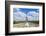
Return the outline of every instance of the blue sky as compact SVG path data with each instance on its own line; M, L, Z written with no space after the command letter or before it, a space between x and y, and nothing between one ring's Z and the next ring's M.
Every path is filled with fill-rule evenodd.
M16 21L22 20L26 20L26 15L29 20L38 20L39 16L39 9L37 8L13 8L13 16L14 20L18 20Z
M34 12L39 13L39 9L31 8L13 8L13 12L17 12L20 11L26 13L30 12L31 11L36 11Z

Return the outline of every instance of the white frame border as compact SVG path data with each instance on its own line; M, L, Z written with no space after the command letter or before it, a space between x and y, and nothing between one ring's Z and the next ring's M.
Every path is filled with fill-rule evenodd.
M10 32L9 30L10 34L12 32L19 32L30 31L42 31L42 26L43 28L42 21L42 16L43 18L42 14L43 16L42 11L42 6L32 6L28 5L30 6L26 5L25 6L23 5L10 5ZM39 27L32 27L28 28L30 27L26 28L14 28L13 25L13 8L21 8L19 7L25 8L23 7L28 8L39 8L39 13L40 11L39 16ZM19 30L18 31L18 29L19 29Z

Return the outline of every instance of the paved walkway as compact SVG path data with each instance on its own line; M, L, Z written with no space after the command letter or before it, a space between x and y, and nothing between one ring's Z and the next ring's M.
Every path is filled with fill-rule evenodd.
M20 28L21 27L36 27L40 25L38 24L33 23L29 22L24 23L26 22L23 23L15 24L12 26Z

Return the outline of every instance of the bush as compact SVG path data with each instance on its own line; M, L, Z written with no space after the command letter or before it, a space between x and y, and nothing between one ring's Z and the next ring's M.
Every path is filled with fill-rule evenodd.
M15 24L15 21L13 21L13 24Z

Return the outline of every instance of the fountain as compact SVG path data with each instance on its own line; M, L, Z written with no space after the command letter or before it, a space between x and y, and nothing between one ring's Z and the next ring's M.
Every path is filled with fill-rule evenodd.
M27 21L25 25L27 27L29 27L29 23Z

